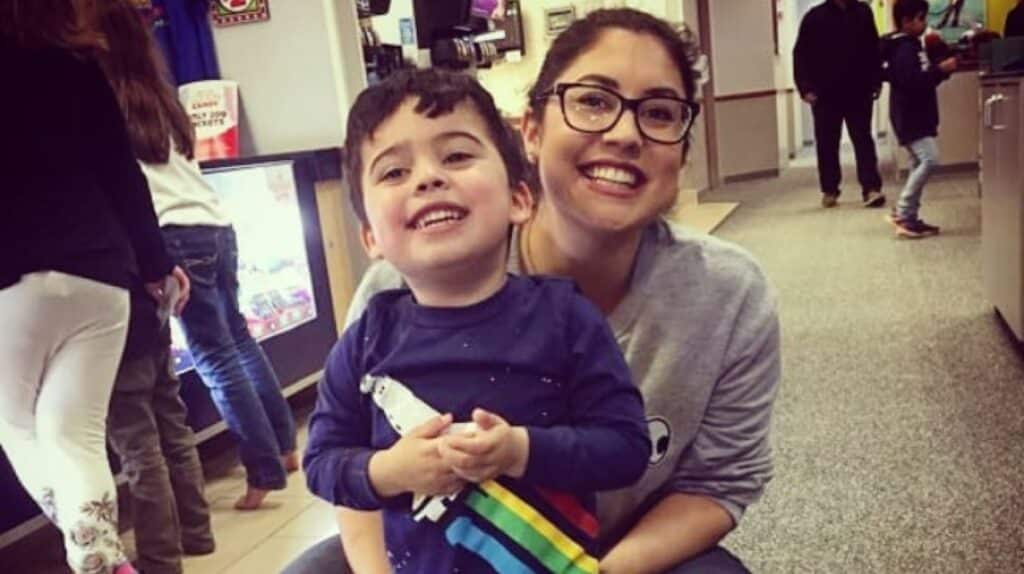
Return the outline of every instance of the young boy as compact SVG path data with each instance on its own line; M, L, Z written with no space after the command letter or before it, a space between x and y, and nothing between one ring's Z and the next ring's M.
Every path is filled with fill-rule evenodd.
M381 549L379 528L341 513L340 524L345 552L354 572L430 573L597 572L595 491L625 487L643 474L650 452L641 399L604 317L565 280L508 276L506 269L510 226L527 221L532 205L519 146L485 90L470 77L433 70L403 72L363 92L350 112L346 140L346 173L366 252L390 262L402 274L407 288L377 294L360 320L350 326L327 360L304 463L310 490L330 503L358 510L383 509L386 551Z
M887 218L895 227L899 235L911 238L918 238L939 234L939 228L924 222L919 216L920 201L924 186L938 164L937 131L939 120L936 87L958 68L956 57L949 57L936 64L930 62L921 38L927 27L926 21L929 5L926 0L896 0L893 10L894 20L900 31L884 37L882 46L886 77L891 86L890 103L890 119L900 144L908 149L913 165L896 207Z

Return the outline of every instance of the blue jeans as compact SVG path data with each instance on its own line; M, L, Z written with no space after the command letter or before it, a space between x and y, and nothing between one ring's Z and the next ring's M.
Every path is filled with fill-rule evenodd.
M248 485L267 490L285 488L286 474L280 455L296 450L295 421L275 373L262 349L249 333L246 319L239 310L238 251L235 233L231 227L191 226L167 226L162 228L168 251L187 273L191 281L191 297L182 314L181 321L197 370L230 431L238 441L241 461L246 469Z
M339 536L332 535L308 549L285 568L281 574L318 574L322 573L343 574L351 574ZM751 574L741 561L724 548L716 546L697 556L666 571L665 574Z
M913 221L917 220L924 187L931 175L938 166L939 158L939 152L936 139L932 137L926 137L911 142L907 147L913 165L906 182L899 196L897 207L897 216L903 219Z

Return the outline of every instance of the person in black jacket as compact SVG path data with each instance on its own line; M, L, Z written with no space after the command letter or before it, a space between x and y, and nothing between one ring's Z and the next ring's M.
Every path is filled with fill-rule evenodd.
M930 60L920 39L927 27L928 2L924 0L897 0L893 8L894 19L900 31L885 37L882 47L885 77L891 85L890 102L890 119L899 142L910 154L913 166L896 206L888 218L901 236L916 238L938 234L939 228L926 223L919 218L920 199L927 180L938 164L937 132L939 121L937 86L957 68L957 59L952 56L934 64Z
M1024 0L1020 0L1017 5L1008 14L1005 22L1004 33L1004 38L1024 36Z
M187 293L187 277L173 265L164 246L146 183L134 159L117 103L100 68L89 59L103 42L81 26L69 0L0 0L0 67L4 76L0 105L5 114L0 140L4 163L3 178L4 220L0 227L0 309L4 329L0 336L0 359L5 379L0 386L0 443L23 486L63 533L68 564L74 573L123 574L136 572L124 554L117 530L117 494L106 454L105 424L114 376L122 353L129 316L129 285L138 279L152 296L160 297L165 279L171 275Z
M867 207L881 207L885 202L871 125L873 102L881 89L881 66L878 49L878 34L871 8L857 0L827 0L808 12L802 20L794 52L795 81L802 99L813 107L818 170L823 207L836 207L840 193L841 171L839 152L842 125L844 120L855 150L858 179L862 189L863 204Z

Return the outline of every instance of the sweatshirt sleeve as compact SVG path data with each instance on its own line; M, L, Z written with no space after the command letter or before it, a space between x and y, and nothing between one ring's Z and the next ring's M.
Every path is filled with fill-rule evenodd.
M89 66L91 79L83 83L82 96L90 100L86 109L91 109L90 122L94 141L92 162L97 172L97 179L104 190L109 196L117 217L132 243L142 278L148 282L155 281L171 273L173 263L165 248L147 182L137 163L116 98L106 79L97 67Z
M770 439L771 412L781 376L780 335L774 292L755 264L750 264L756 268L746 275L749 279L740 294L741 302L734 318L722 317L722 321L731 321L734 326L726 350L720 376L709 399L701 425L691 445L688 456L681 457L670 485L670 492L704 495L718 502L738 524L746 507L757 500L772 477L773 467Z
M894 87L911 92L918 92L927 91L934 88L948 76L929 61L924 51L916 48L914 44L904 41L895 51L890 62L888 76Z
M799 30L793 53L794 80L798 91L801 96L817 92L817 87L813 77L812 63L814 56L813 36L814 32L811 13L802 20Z
M645 470L650 456L650 446L641 395L631 380L630 372L611 331L600 312L581 296L574 294L569 306L567 332L571 356L570 395L567 400L571 419L570 424L545 428L528 427L530 450L525 479L539 486L568 491L598 491L625 487L638 480Z
M364 510L380 509L385 502L378 497L371 484L368 473L369 460L376 450L371 448L371 421L369 409L359 389L361 377L359 357L361 353L360 345L365 327L365 317L350 328L332 350L325 365L324 377L318 388L318 398L309 425L309 441L302 461L309 491L334 505Z

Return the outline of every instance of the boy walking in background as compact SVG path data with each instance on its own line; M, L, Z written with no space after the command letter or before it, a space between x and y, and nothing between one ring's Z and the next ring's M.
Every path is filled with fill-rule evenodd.
M345 145L347 174L366 252L390 263L401 273L407 288L382 292L371 299L363 316L349 327L328 358L304 462L309 489L331 503L357 511L383 509L383 529L347 511L338 515L344 550L354 572L438 573L597 572L595 492L628 486L644 473L650 451L642 400L609 327L600 312L565 279L511 276L506 272L510 226L528 221L533 201L524 183L525 165L518 142L502 120L489 94L471 77L434 70L404 71L362 92L350 112Z
M939 152L936 140L939 121L937 86L957 69L957 60L953 56L935 64L930 61L921 39L927 27L928 2L924 0L896 0L892 13L899 31L884 37L882 45L885 76L891 85L890 102L890 119L900 145L906 147L911 157L912 167L896 206L886 218L895 226L898 235L910 238L918 238L939 234L939 228L924 222L918 215L924 187L932 173L938 165Z

